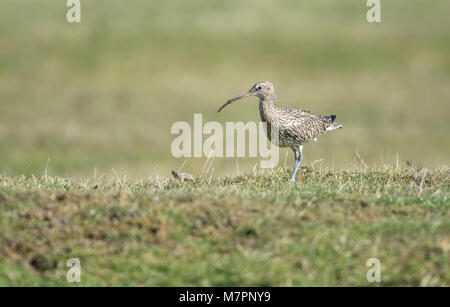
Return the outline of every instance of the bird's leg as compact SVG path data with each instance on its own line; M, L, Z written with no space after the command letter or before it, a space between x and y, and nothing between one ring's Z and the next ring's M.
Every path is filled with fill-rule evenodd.
M300 166L302 159L302 153L303 145L300 145L298 149L293 149L295 158L294 167L292 176L290 180L290 182L295 182L295 177L298 170Z
M298 156L298 154L299 156L298 151L296 151L294 152L295 156L295 159L293 171L292 175L290 179L290 181L291 183L296 181L295 179L296 173L298 169L300 162L299 164Z

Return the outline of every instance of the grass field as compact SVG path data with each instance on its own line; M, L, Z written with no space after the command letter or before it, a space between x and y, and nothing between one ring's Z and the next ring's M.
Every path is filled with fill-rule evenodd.
M196 182L181 182L172 180L154 181L149 180L129 181L120 178L113 182L100 179L78 180L49 177L36 178L0 177L0 285L71 285L66 280L66 261L70 258L80 258L82 285L171 285L220 286L240 285L263 286L348 285L372 286L366 279L368 258L378 258L381 262L381 285L450 285L449 253L450 249L449 188L449 169L431 170L403 169L367 170L321 170L302 167L298 185L287 184L289 172L280 170L256 176L227 177L211 181L207 178L198 178Z
M83 285L368 285L366 260L379 257L382 265L382 285L450 285L449 253L450 235L449 200L450 30L450 1L382 1L382 23L370 24L366 21L366 1L344 0L291 1L287 0L212 1L82 0L82 23L67 23L65 1L2 0L0 4L0 285L66 285L67 258L81 258ZM217 108L230 98L249 89L256 81L272 80L281 106L309 109L319 114L336 114L344 129L322 136L317 143L305 145L303 166L296 185L286 183L293 156L282 149L278 168L254 174L255 158L216 158L204 173L206 158L175 159L171 154L171 126L178 121L193 122L193 113L202 113L204 121L260 121L256 98L248 98L217 114ZM198 178L195 182L172 181L169 171L181 167Z

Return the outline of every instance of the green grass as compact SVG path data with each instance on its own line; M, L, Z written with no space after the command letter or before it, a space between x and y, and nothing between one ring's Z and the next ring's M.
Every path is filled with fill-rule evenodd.
M450 285L448 261L450 229L448 172L450 145L448 141L450 104L450 1L382 1L382 23L370 24L366 21L366 1L345 0L283 1L137 0L82 0L81 24L67 23L65 1L43 0L1 0L0 13L0 285L69 285L65 280L67 258L76 257L82 260L82 285L366 285L367 259L374 257L382 260L382 285ZM214 159L209 173L193 183L168 180L170 172L185 162L170 155L171 125L177 121L193 122L193 113L201 113L204 121L260 121L256 98L234 104L219 114L216 109L228 99L249 89L256 81L269 80L274 83L280 106L309 109L320 114L336 114L345 128L319 138L319 142L305 146L303 168L297 185L287 184L288 172L279 169L256 176L249 176L257 159ZM183 167L198 177L206 158L192 158ZM292 154L285 160L286 149L281 150L280 166L292 166ZM384 166L407 162L415 167L396 169ZM365 169L356 157L361 157L374 169Z
M450 248L449 168L419 170L414 168L398 169L323 170L303 167L295 185L288 184L288 171L278 170L261 174L209 179L201 177L194 182L139 180L93 178L84 180L53 177L0 177L0 285L72 285L66 281L66 261L70 258L81 258L82 285L109 285L270 286L349 285L370 286L366 279L368 258L380 258L382 270L380 285L430 285L450 286L449 252Z

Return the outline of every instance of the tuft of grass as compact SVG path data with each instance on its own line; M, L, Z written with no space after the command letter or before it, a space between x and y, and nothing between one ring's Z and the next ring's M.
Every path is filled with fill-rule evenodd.
M404 169L396 168L352 170L315 169L303 166L295 184L288 184L289 171L281 169L261 174L219 178L201 177L194 181L158 180L126 180L116 173L114 179L77 179L46 176L41 178L0 176L0 285L75 285L66 281L68 258L80 258L81 264L81 286L103 285L208 286L269 286L352 285L367 286L371 285L450 286L450 272L448 261L450 247L449 182L449 168L419 170L412 167ZM381 260L381 284L367 282L367 261L370 257Z

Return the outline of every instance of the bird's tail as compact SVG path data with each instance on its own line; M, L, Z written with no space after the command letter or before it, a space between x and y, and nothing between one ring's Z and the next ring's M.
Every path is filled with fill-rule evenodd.
M335 122L336 116L337 115L330 115L331 121L332 122L330 126L327 129L327 131L329 131L337 129L343 128L343 125L340 124Z

